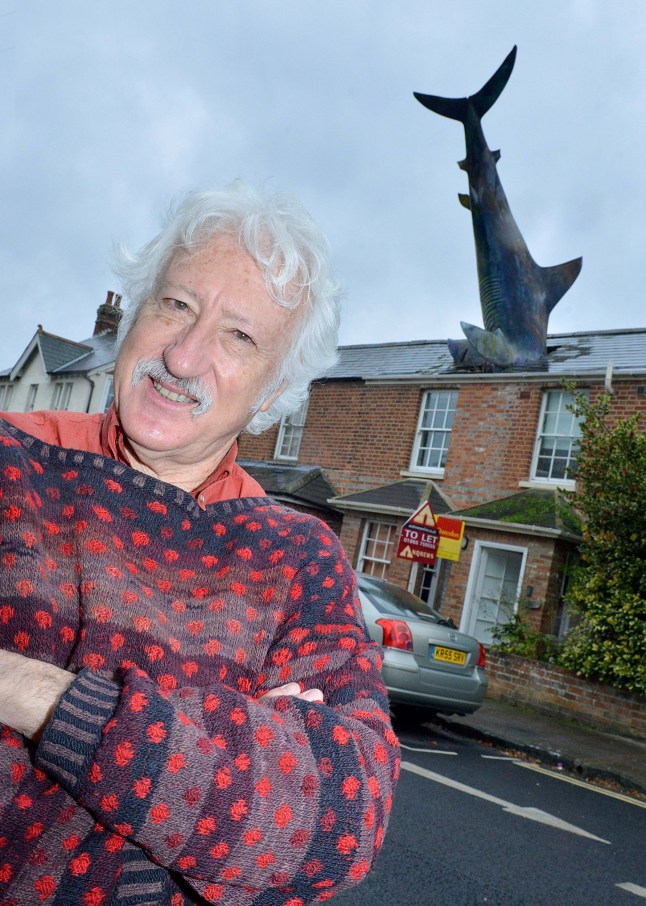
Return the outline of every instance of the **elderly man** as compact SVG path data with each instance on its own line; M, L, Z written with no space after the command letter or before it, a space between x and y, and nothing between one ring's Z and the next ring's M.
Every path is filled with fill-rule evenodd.
M207 903L297 906L327 899L364 878L384 837L398 763L398 749L380 676L379 648L368 641L357 602L352 571L333 533L320 521L277 504L235 463L237 435L243 430L260 431L299 406L310 383L335 360L338 294L327 272L325 242L304 211L284 197L264 198L238 183L226 191L191 195L173 212L161 233L136 256L122 251L119 267L130 303L119 329L114 408L103 417L71 413L6 413L0 425L0 881L0 905L116 906Z

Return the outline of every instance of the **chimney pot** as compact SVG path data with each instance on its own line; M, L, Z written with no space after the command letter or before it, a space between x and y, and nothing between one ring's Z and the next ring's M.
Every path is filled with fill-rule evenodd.
M108 291L106 297L106 301L98 307L93 336L108 331L114 333L116 332L122 313L120 309L121 296L113 291Z

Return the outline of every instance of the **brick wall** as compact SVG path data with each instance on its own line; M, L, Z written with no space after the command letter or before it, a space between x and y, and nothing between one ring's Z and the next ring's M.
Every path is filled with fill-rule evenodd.
M242 459L263 462L272 461L277 440L278 430L278 426L274 426L259 435L241 434L238 439L239 451L239 458Z
M536 710L569 718L585 725L646 740L646 698L642 695L623 693L611 687L589 682L562 668L509 655L502 655L489 650L487 657L487 672L489 679L488 697L531 706Z
M423 389L410 384L390 385L367 384L359 380L342 380L313 385L298 463L322 466L339 495L367 489L400 479L401 471L409 469ZM561 384L525 383L520 375L516 382L498 380L482 375L480 380L459 384L458 403L444 475L438 482L457 509L518 492L520 482L530 479L531 465L543 390L551 386L558 390ZM638 382L615 382L613 413L622 416L646 410L646 393L638 394ZM278 429L273 428L258 437L243 434L240 440L240 458L272 460ZM592 391L599 392L601 388L598 381Z

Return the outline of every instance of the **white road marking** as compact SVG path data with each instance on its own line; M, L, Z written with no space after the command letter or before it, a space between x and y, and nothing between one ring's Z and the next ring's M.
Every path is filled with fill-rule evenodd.
M507 756L481 755L480 757L487 760L494 760L507 761L516 762L517 760L515 757Z
M616 886L626 891L634 894L642 898L646 899L646 888L627 882L625 883L617 884Z
M417 752L436 755L446 755L457 756L457 752L452 751L440 750L425 748L418 748L410 746L400 742L400 748L405 749L408 751Z
M576 785L638 807L646 808L646 801L636 799L621 793L603 788L590 783L568 775L541 767L541 766L526 762L517 759L513 759L516 765L574 785Z
M410 772L499 806L506 812L584 837L609 845L610 841L605 840L537 808L520 806L491 795L475 788L464 784L418 766L414 763L402 762L401 768Z

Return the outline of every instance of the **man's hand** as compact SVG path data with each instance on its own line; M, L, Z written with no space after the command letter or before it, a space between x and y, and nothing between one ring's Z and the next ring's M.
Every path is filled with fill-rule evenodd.
M16 653L0 649L0 722L10 727L30 739L37 740L55 708L60 698L74 680L74 674L46 662L28 658ZM302 692L298 683L292 682L268 691L259 700L270 699L282 696L291 696L311 702L323 702L324 696L320 689L309 689Z
M16 653L0 649L0 722L12 728L29 739L37 740L61 697L75 678L73 674L46 662L28 658Z
M259 702L260 701L281 696L290 696L305 700L312 702L324 702L324 697L322 691L318 689L309 689L302 692L298 683L294 682L290 682L282 686L274 688L258 698Z

